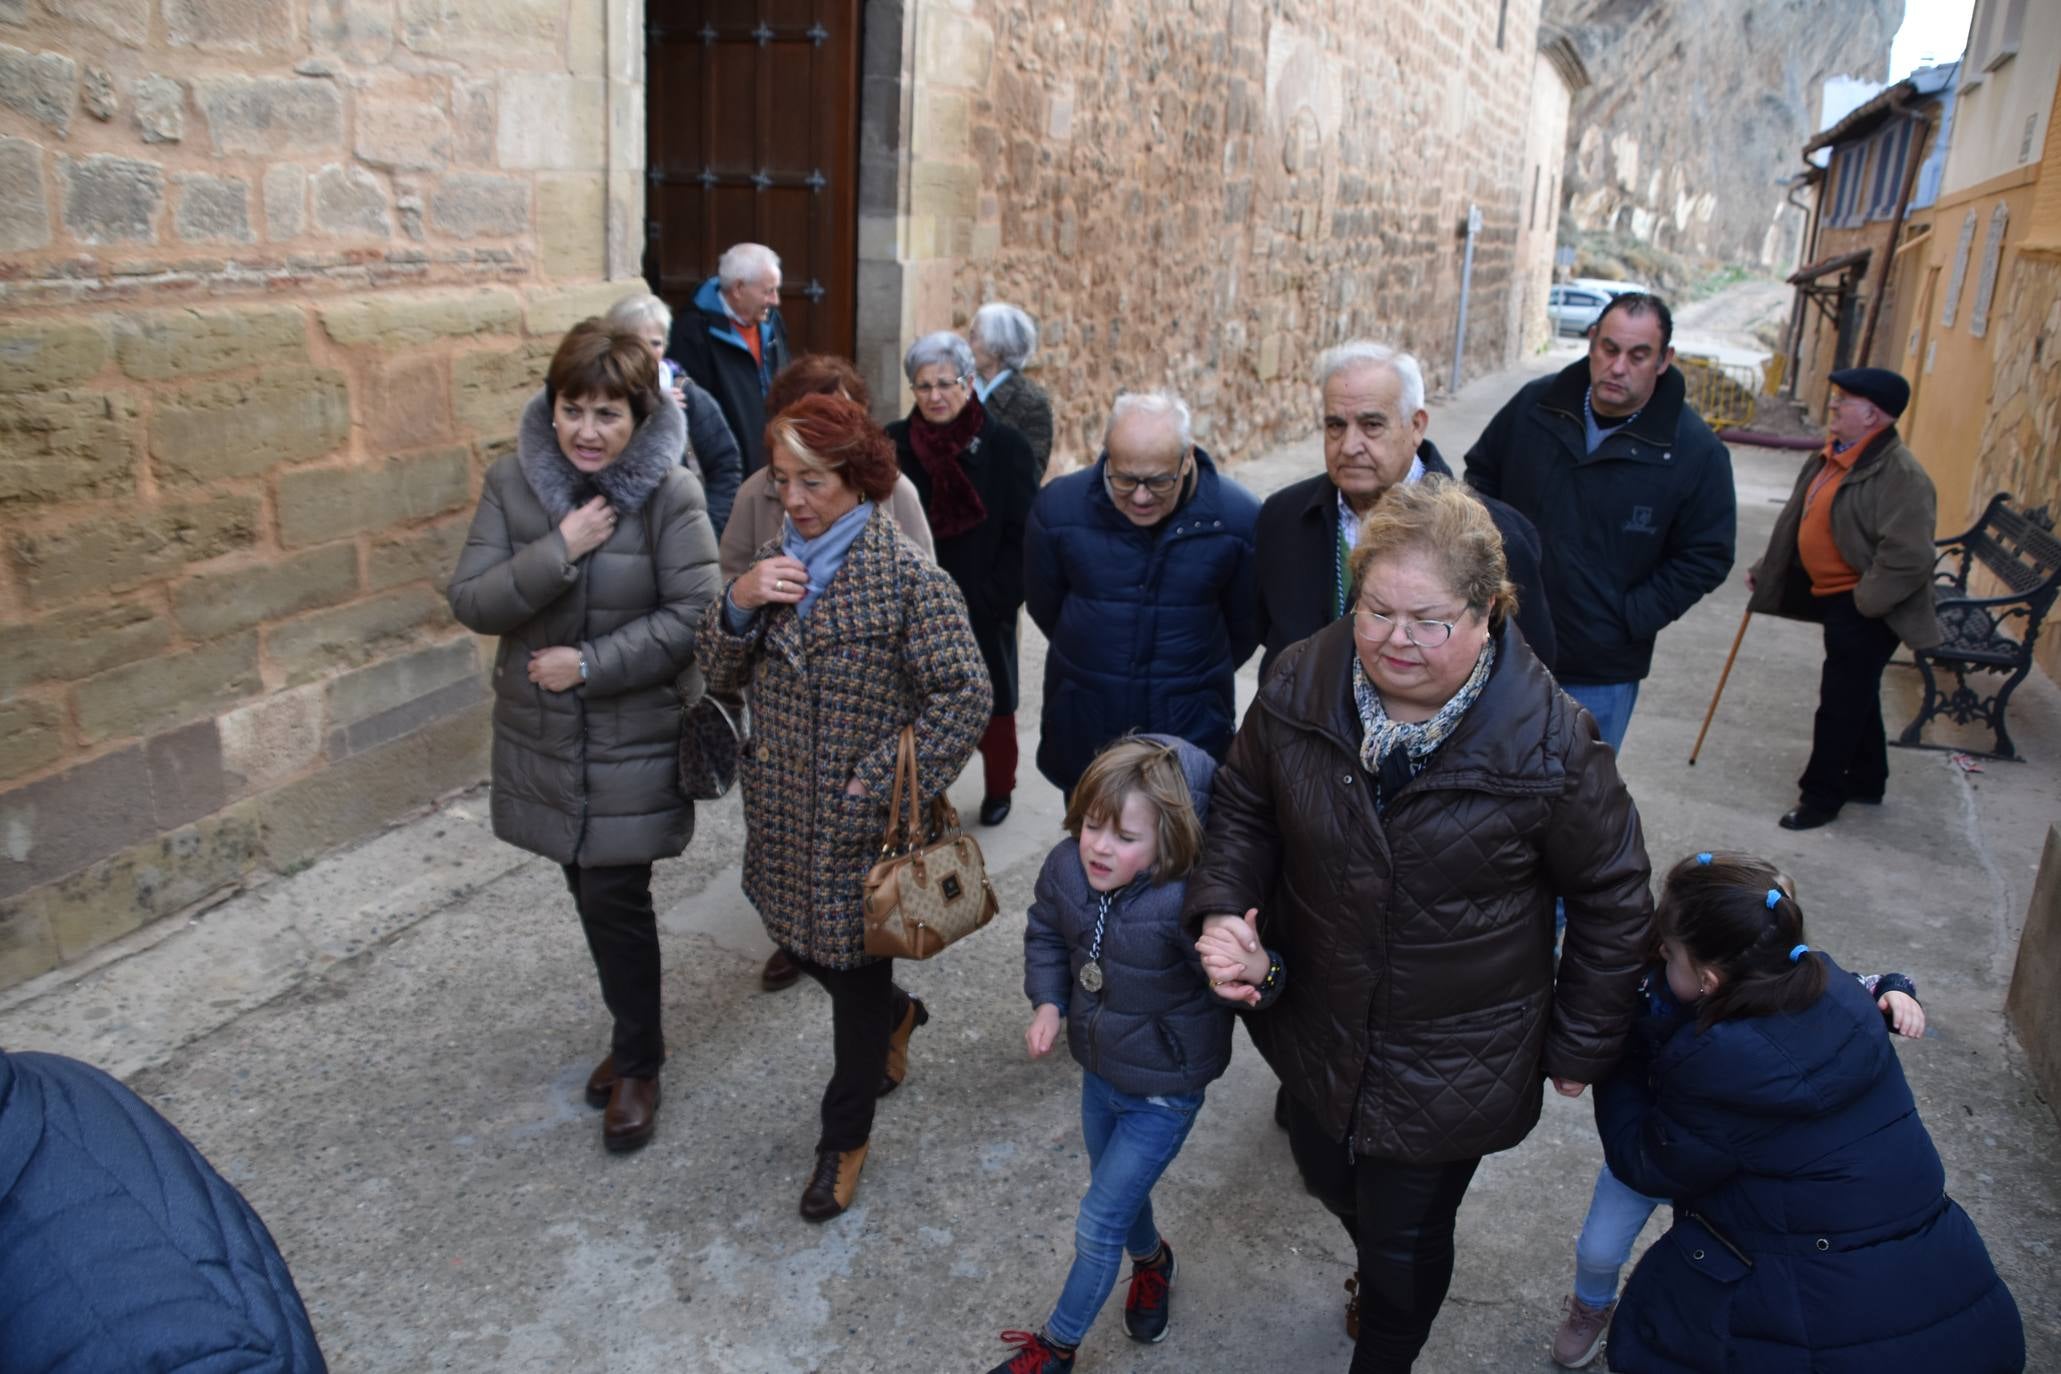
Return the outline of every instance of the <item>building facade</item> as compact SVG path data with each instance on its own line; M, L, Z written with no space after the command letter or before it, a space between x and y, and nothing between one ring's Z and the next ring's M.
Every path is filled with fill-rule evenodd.
M1416 349L1436 386L1452 367L1468 209L1479 209L1463 365L1471 375L1505 365L1543 320L1545 278L1530 258L1554 240L1555 204L1532 102L1564 131L1567 91L1538 50L1538 0L1438 0L1412 7L1240 0L1099 0L1060 10L1016 0L829 0L723 5L662 0L412 0L44 0L0 9L0 630L0 988L21 983L268 872L291 869L485 776L485 647L450 621L443 590L481 484L565 328L647 281L682 308L728 242L762 240L786 260L783 307L800 345L852 353L890 414L906 405L898 359L917 334L962 325L985 299L1016 300L1045 330L1034 372L1056 403L1060 466L1093 458L1109 401L1123 388L1170 385L1189 395L1207 445L1231 462L1311 426L1310 364L1326 344L1367 333Z

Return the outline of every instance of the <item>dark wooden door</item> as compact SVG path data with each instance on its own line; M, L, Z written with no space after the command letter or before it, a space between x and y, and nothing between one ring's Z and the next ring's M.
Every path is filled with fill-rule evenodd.
M693 295L728 246L740 242L764 242L781 257L783 272L780 304L795 351L853 352L855 329L859 0L647 0L647 281L678 313L690 309Z

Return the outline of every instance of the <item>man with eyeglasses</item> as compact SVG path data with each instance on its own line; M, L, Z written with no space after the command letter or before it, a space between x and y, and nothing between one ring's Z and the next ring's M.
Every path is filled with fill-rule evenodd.
M1543 571L1557 638L1556 674L1564 691L1591 712L1603 740L1620 750L1659 632L1724 582L1734 559L1736 502L1729 452L1687 403L1685 379L1673 365L1671 314L1663 300L1645 293L1615 296L1591 329L1588 358L1525 386L1500 410L1466 458L1466 481L1480 493L1506 501L1534 522L1542 541Z
M1256 532L1263 682L1280 652L1339 618L1348 602L1347 565L1361 522L1393 487L1453 473L1426 433L1429 420L1420 365L1413 355L1369 340L1352 340L1321 353L1314 372L1320 396L1325 471L1274 492L1262 505ZM1483 499L1503 539L1509 578L1518 591L1517 625L1537 658L1550 669L1555 663L1555 636L1540 573L1540 540L1530 521L1502 501Z
M1221 760L1236 726L1234 674L1260 642L1253 537L1260 504L1249 491L1218 472L1210 456L1194 444L1190 407L1169 392L1120 394L1105 427L1104 451L1093 466L1046 484L1033 507L1026 536L1027 609L1049 640L1038 761L1039 772L1068 794L1099 749L1129 730L1181 736Z

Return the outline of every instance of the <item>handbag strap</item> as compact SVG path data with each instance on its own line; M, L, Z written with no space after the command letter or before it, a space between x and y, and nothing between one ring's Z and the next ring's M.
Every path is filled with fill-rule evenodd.
M921 832L919 805L920 789L917 779L917 765L912 726L904 726L899 739L895 772L890 797L889 818L884 847L885 852L897 852L903 845L903 818L906 811L908 843L913 846Z

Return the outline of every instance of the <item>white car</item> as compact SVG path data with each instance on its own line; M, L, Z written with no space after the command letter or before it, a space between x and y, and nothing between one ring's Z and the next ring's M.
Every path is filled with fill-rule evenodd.
M1606 304L1614 297L1631 292L1644 292L1648 288L1636 283L1595 279L1576 279L1556 285L1549 290L1548 314L1557 334L1584 335L1600 316Z

